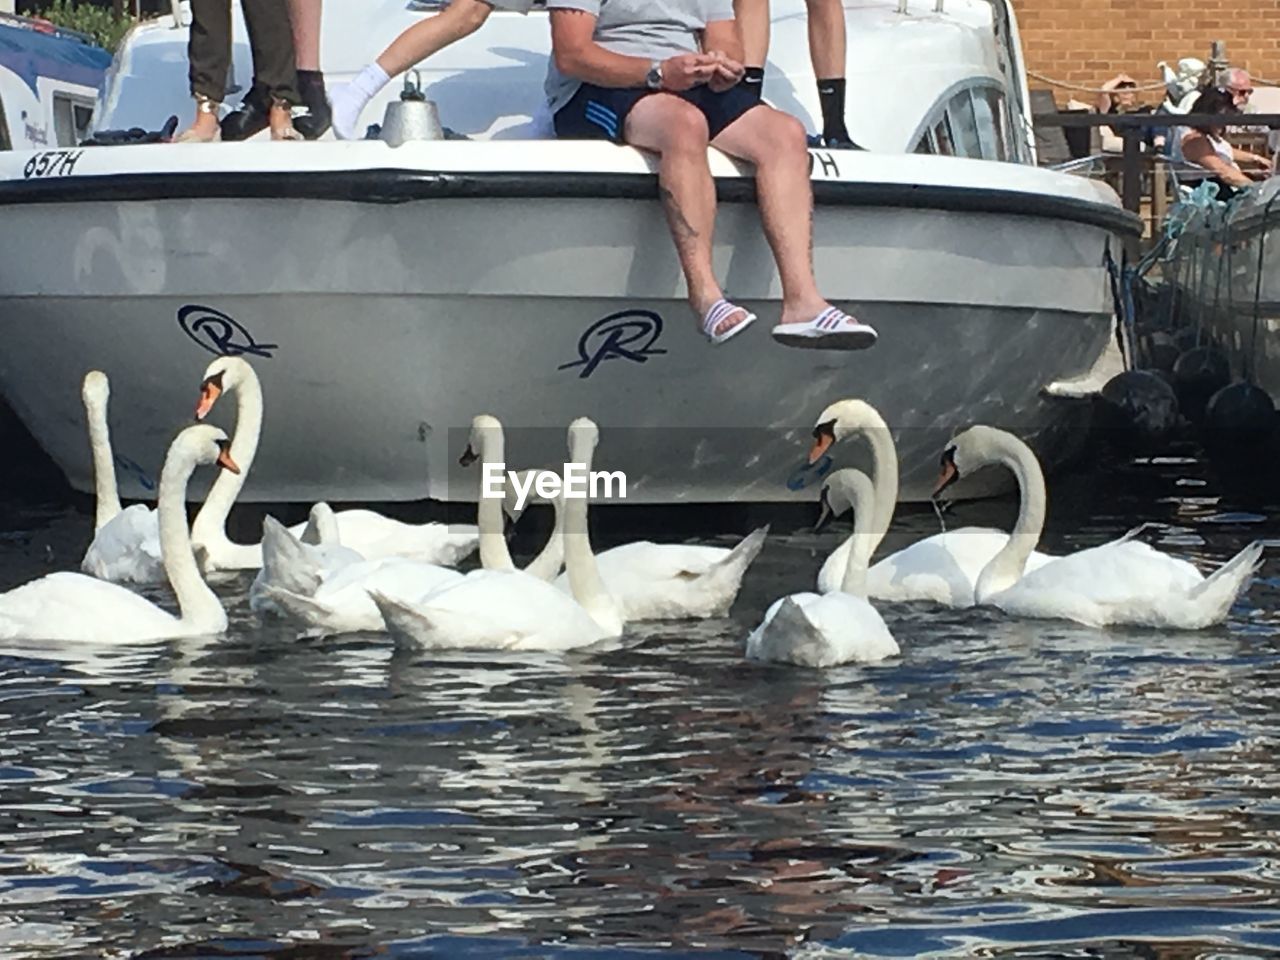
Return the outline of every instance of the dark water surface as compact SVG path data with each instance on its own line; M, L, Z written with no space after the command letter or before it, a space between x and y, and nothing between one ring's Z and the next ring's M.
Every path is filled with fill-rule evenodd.
M218 586L233 622L228 637L120 649L0 650L0 957L642 957L659 953L726 957L1091 956L1190 958L1261 956L1280 950L1280 769L1275 756L1279 687L1277 558L1273 555L1226 627L1193 634L1109 631L918 606L880 606L904 653L883 666L814 672L745 662L742 641L772 598L810 585L822 558L843 533L774 532L728 620L631 627L620 649L586 655L430 655L399 650L376 634L303 642L247 612L247 575ZM1053 481L1047 550L1088 547L1150 520L1149 542L1212 566L1252 539L1280 533L1274 507L1224 499L1206 466L1175 459ZM78 559L92 520L82 509L0 500L0 590ZM959 506L949 522L1011 523L1016 505L1009 501ZM916 509L897 522L886 549L937 529L933 515Z

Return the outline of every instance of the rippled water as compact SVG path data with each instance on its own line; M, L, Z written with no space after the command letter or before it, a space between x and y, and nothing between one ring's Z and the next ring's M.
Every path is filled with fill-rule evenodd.
M6 957L639 957L659 952L734 957L1062 956L1255 957L1280 949L1280 775L1274 755L1278 693L1276 558L1224 628L1192 634L1097 630L916 606L882 606L904 655L881 666L816 672L744 662L741 641L772 598L808 585L838 533L774 535L728 620L631 628L621 648L596 654L423 656L373 635L300 642L246 612L247 576L218 587L233 616L228 637L121 649L4 650L0 658L0 954ZM1146 520L1164 524L1147 539L1212 564L1257 536L1275 535L1274 509L1219 500L1205 467L1175 460L1054 482L1047 547L1055 551L1097 543ZM78 558L91 518L70 507L0 502L0 589ZM1007 502L957 507L951 522L1010 522L1016 506ZM889 548L937 527L932 515L917 510L896 525Z

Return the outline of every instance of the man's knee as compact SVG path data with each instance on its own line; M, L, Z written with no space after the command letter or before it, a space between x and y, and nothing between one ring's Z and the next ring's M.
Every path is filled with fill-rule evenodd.
M806 131L800 121L790 114L766 106L753 109L743 118L749 121L748 126L740 131L736 138L742 146L733 152L758 165L774 160L794 159L796 155L805 153L807 149Z
M709 132L706 119L700 110L682 99L672 96L655 96L641 101L632 111L632 116L628 118L627 141L650 147L663 153L678 152L705 152L709 141Z

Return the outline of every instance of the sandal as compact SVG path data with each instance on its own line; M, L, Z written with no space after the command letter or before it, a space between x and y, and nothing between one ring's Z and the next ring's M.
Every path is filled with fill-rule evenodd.
M207 143L218 142L222 139L220 127L216 125L207 133L197 131L196 126L202 115L211 115L216 118L219 106L217 102L202 96L196 96L197 116L191 127L174 137L171 142L176 143Z
M276 98L272 103L269 116L274 121L270 123L270 138L274 141L302 141L305 137L292 125L292 106L287 102ZM276 124L281 112L285 115L283 123Z
M744 330L757 319L756 315L722 297L710 306L702 318L701 327L703 334L714 344L724 343ZM731 327L717 334L716 329L730 316L736 312L742 312L746 316Z
M829 306L810 321L799 323L779 324L772 329L771 334L776 341L787 346L802 348L856 350L868 348L876 343L878 335L874 328L833 306Z

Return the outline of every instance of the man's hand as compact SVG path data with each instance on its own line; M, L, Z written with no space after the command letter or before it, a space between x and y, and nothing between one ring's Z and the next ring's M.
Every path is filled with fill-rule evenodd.
M708 81L708 85L714 92L722 92L729 89L738 83L744 75L745 69L743 64L729 57L723 52L716 50L707 55L715 60L715 71Z
M683 91L710 81L717 71L717 63L714 55L689 53L672 56L662 62L662 89L670 91Z

